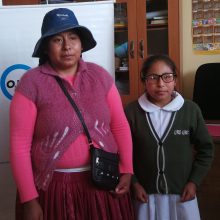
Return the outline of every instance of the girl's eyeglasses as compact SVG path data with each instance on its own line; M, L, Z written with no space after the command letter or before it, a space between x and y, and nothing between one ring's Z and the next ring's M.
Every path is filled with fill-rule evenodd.
M162 82L169 83L175 80L176 76L176 74L174 73L164 73L160 75L156 74L149 74L145 76L145 80L147 80L149 82L155 83L159 81L160 78L164 81Z

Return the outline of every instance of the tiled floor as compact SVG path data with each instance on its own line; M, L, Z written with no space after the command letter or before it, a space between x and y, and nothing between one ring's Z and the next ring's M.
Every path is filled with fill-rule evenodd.
M11 174L10 166L7 162L7 164L0 164L0 219L3 220L14 220L14 205L16 190Z

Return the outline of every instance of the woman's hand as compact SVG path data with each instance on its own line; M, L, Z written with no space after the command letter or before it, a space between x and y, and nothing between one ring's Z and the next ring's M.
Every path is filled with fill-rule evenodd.
M119 183L116 187L114 193L117 195L115 196L119 196L123 195L129 191L130 187L131 178L132 174L129 174L125 173L127 174L122 174L120 178L120 182Z
M38 199L34 199L30 201L23 204L24 216L23 220L43 220L43 212L41 207L37 200Z
M133 184L133 188L134 194L135 199L141 202L146 203L148 202L148 196L146 192L142 186L142 185L137 182Z
M197 190L196 184L192 182L188 182L185 186L181 197L180 201L183 202L189 201L194 199L196 195L196 188Z

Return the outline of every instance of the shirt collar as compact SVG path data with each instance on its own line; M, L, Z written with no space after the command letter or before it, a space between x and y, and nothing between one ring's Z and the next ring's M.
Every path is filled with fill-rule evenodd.
M162 108L156 105L149 101L145 93L141 96L139 97L138 102L142 109L146 112L152 112L156 111L161 110L172 112L179 110L183 105L184 104L184 100L182 96L177 92L176 91L172 93L174 97L171 102L164 106Z

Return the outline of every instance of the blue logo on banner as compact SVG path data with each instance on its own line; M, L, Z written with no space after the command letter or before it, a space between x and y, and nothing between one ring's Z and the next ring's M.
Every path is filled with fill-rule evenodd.
M11 100L13 96L8 92L7 88L11 88L15 86L16 82L15 82L12 80L11 80L7 82L6 81L7 76L13 71L18 69L22 69L27 71L27 70L31 68L31 67L28 66L24 64L16 64L14 65L13 65L9 67L3 72L0 83L3 94L9 99Z

